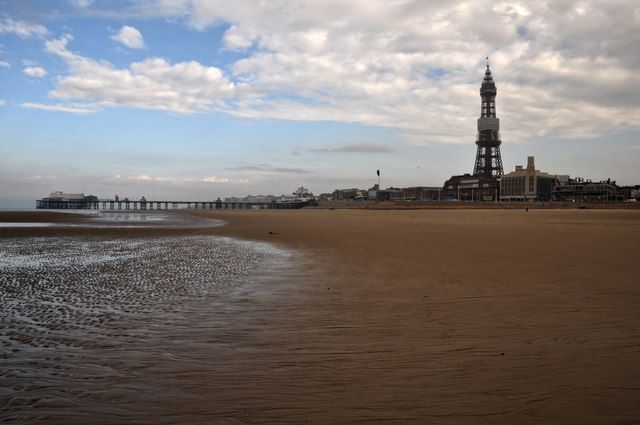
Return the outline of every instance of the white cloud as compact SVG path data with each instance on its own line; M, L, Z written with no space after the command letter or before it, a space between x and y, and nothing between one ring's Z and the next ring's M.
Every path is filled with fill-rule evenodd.
M235 167L227 169L229 171L246 173L247 172L254 172L276 174L304 174L309 173L309 170L302 169L298 168L290 168L274 167L270 165L266 164L257 164L259 165L241 166Z
M24 181L41 182L48 182L60 180L57 176L53 175L41 176L43 175L35 175L33 176L29 176L22 178Z
M112 39L121 43L130 48L136 49L140 49L145 47L144 41L142 35L136 28L124 25L117 34L112 36Z
M21 106L27 108L33 109L37 109L49 111L53 111L66 112L80 114L90 114L98 112L100 109L99 105L95 104L85 104L71 103L62 105L60 104L52 105L48 105L36 103L22 103Z
M214 110L224 106L224 99L235 95L235 87L219 68L204 66L194 61L172 64L161 58L150 58L140 62L132 63L128 69L118 69L108 62L101 62L72 53L66 48L71 36L66 36L59 39L47 42L47 50L63 58L68 64L71 70L71 75L59 79L57 89L49 93L51 97L64 100L81 100L95 102L101 107L129 107L162 110L175 113L190 113Z
M310 149L314 152L339 153L391 153L395 152L395 150L386 145L377 143L367 142L361 142L363 143L358 143L342 146L335 148L322 148Z
M208 176L210 177L205 177L199 180L206 183L222 183L243 184L250 184L250 180L246 179L235 179L223 178L219 178L215 176Z
M389 125L417 132L428 132L431 140L455 140L459 134L474 132L472 117L479 113L477 91L482 75L481 57L490 54L499 90L498 113L514 137L530 138L543 132L569 137L595 137L608 129L640 128L640 83L636 77L639 64L637 55L628 55L628 45L640 45L640 34L637 30L637 9L626 2L566 2L549 4L543 1L457 4L452 2L433 4L417 1L390 2L386 1L301 1L294 4L274 3L242 7L229 3L192 0L188 16L192 25L200 29L223 22L233 23L223 37L228 49L243 49L256 45L251 55L233 64L234 77L254 88L261 87L270 94L242 104L236 112L245 116L313 120L359 121L368 124ZM438 78L430 78L431 73L440 74ZM293 92L303 101L290 97ZM592 33L602 34L597 40Z
M0 100L0 106L4 106L6 103L6 101L4 100Z
M640 129L640 81L637 77L640 56L629 54L628 46L640 45L640 34L637 30L637 6L621 0L570 1L550 3L542 0L458 3L454 2L330 0L322 1L275 2L187 0L150 0L126 11L129 17L135 10L142 16L184 17L192 27L201 30L221 24L229 25L223 37L224 49L245 51L247 55L229 66L229 73L194 61L177 63L153 57L121 69L105 62L74 54L66 48L69 36L48 42L47 48L67 61L71 73L61 78L51 96L61 100L94 102L102 108L123 106L187 113L221 110L246 118L343 121L400 128L414 144L457 143L475 133L475 119L479 113L479 87L484 71L483 58L489 54L498 90L497 106L505 140L525 140L549 134L561 137L597 137L605 132L623 129Z
M23 70L23 73L29 76L34 77L42 77L46 75L47 75L47 71L44 68L40 67L28 67Z
M8 177L0 176L0 180L4 180L8 182L13 184L18 183L37 183L48 184L52 182L60 180L57 176L53 175L45 175L17 176L13 175Z
M69 0L70 3L74 6L80 8L86 8L93 4L96 1L94 0Z
M245 28L241 31L237 26L233 25L224 33L224 43L227 48L232 50L241 49L246 49L252 45L257 35L253 30L249 28Z
M470 141L470 136L472 133L468 132L458 135L452 135L432 134L420 132L415 132L413 133L403 133L398 135L401 139L405 140L408 145L421 146L427 146L443 144L462 145L468 145ZM473 124L469 128L473 128Z
M249 180L243 179L236 180L227 178L221 178L214 176L210 176L197 178L191 177L182 178L168 177L164 177L160 176L152 177L146 174L143 174L135 176L123 176L116 174L113 180L118 181L141 182L157 182L178 185L187 184L202 183L206 184L211 183L242 184L246 184L250 183Z
M4 61L0 61L0 67L9 68L11 68L11 66L8 62Z
M16 21L6 18L0 21L0 33L13 33L17 35L22 38L26 38L34 36L43 36L48 34L48 30L44 26L37 24L30 24L23 21Z

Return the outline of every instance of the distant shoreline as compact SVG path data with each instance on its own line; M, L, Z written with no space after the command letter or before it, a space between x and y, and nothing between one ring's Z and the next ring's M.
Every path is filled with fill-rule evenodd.
M597 202L494 202L444 201L389 201L385 202L369 201L324 201L315 206L305 206L304 209L377 209L388 210L435 209L534 209L623 209L640 210L640 202L611 202L607 203ZM71 209L39 210L34 208L0 208L0 214L23 212L58 212L67 213L77 211L90 211L83 209ZM91 211L132 212L138 212L143 211L148 212L157 210L119 210L97 209ZM190 212L196 209L162 209L156 211L185 212Z

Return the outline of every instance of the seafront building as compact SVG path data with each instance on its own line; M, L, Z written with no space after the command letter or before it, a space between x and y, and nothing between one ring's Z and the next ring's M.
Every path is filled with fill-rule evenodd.
M280 196L268 195L249 195L243 198L233 197L226 197L224 202L245 203L257 203L278 202L311 201L315 200L313 193L302 186L293 191L291 195L286 195L284 194Z
M595 183L589 180L585 181L579 178L574 179L570 179L565 183L555 185L553 189L553 200L559 201L580 202L609 202L622 201L629 198L619 194L614 181L608 180Z
M441 191L441 187L415 186L417 187L396 188L392 187L384 191L379 191L377 200L402 201L434 201L440 199ZM384 194L384 198L379 195Z
M518 164L513 172L503 175L500 182L500 200L505 201L548 201L552 199L553 190L556 180L556 176L536 170L533 156L528 156L527 167L525 168Z
M241 198L237 197L225 197L224 202L243 203L257 203L261 202L265 203L272 202L276 202L280 197L272 195L253 195L249 195Z

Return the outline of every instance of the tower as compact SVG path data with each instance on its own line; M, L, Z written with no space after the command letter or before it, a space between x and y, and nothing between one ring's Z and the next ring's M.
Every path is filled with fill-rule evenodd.
M473 175L477 176L481 175L485 176L500 177L503 173L503 168L501 159L500 148L501 143L499 131L499 120L496 116L495 98L497 93L497 89L490 70L488 60L484 78L480 88L481 102L481 114L477 121L477 129L478 131L476 139L477 150Z
M476 140L477 150L473 174L455 175L445 182L442 194L444 200L451 199L466 201L483 201L498 200L498 193L500 186L500 179L503 174L503 168L501 159L500 148L501 143L499 131L499 120L496 116L495 98L497 93L496 85L493 80L487 57L487 65L480 89L481 103L481 114L477 121L477 135Z

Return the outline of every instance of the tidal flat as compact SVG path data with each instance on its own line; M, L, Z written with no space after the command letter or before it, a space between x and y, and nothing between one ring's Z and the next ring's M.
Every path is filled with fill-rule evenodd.
M33 237L4 239L0 247L0 302L3 312L0 322L1 369L0 374L0 419L14 423L132 423L147 417L148 423L156 423L167 410L157 398L184 399L184 384L194 389L222 364L214 362L240 349L227 336L238 330L235 316L252 314L241 306L265 291L275 276L285 276L290 254L263 243L253 243L212 236L186 236L157 238ZM202 370L202 377L192 371Z

